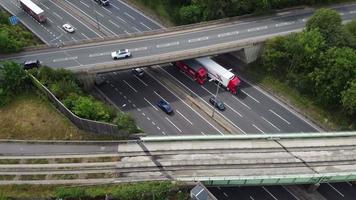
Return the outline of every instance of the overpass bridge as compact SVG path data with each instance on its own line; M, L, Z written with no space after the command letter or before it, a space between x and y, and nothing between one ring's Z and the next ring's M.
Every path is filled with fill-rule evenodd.
M293 184L317 184L329 182L356 181L356 132L339 132L337 133L309 133L287 134L253 135L162 137L144 137L139 140L125 141L110 143L108 148L116 147L116 153L119 158L117 162L103 163L69 163L67 167L65 164L26 164L0 165L0 175L40 175L56 173L84 174L89 173L115 173L119 174L116 178L96 179L47 180L0 180L0 184L68 184L137 182L151 180L169 180L189 182L201 181L206 185L270 185ZM105 144L98 142L91 144L52 144L27 144L21 147L21 144L8 144L7 149L12 145L16 145L24 151L20 153L3 151L0 160L7 159L54 158L62 156L77 156L96 157L100 155L105 156L96 151L104 148ZM91 152L94 148L96 153Z

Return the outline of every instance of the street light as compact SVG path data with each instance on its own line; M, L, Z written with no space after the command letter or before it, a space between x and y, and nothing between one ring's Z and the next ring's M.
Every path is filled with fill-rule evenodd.
M217 88L215 96L215 99L213 107L212 117L214 117L214 115L216 107L218 93L219 91L221 78L220 75L217 75L218 79ZM214 80L212 79L208 80L210 81Z

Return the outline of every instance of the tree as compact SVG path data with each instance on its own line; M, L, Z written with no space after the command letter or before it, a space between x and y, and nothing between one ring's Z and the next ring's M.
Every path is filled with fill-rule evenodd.
M187 5L189 6L185 6L181 7L180 12L179 10L180 16L181 21L185 24L195 23L200 21L201 19L201 8L197 5Z
M26 72L24 70L21 65L11 61L5 61L7 62L0 63L0 88L1 88L6 92L10 92L14 94L20 93L23 89L27 88L26 82L28 79Z
M342 105L343 107L349 115L355 115L356 113L356 76L355 78L352 83L351 83L349 88L345 90L341 93L342 97Z
M110 112L104 105L104 104L98 101L95 101L93 98L89 97L79 97L75 103L73 109L73 111L77 116L88 119L100 121L109 122L111 117Z
M134 119L131 115L123 112L119 112L117 115L116 120L115 118L115 123L121 131L122 130L127 131L129 133L135 133L140 131L137 127Z
M12 38L6 29L2 28L2 29L0 32L0 53L8 53L19 52L22 48L23 46L19 42Z
M326 42L330 47L335 46L339 46L339 47L347 45L347 39L345 35L345 31L342 27L341 21L342 22L340 15L335 11L331 9L327 9L323 8L318 10L317 10L313 16L309 19L306 25L306 30L309 31L314 29L318 29L323 36Z

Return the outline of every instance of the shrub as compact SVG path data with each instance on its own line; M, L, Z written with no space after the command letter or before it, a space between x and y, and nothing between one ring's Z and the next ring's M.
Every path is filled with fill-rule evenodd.
M57 98L61 99L65 99L68 95L75 94L82 94L81 89L74 81L70 80L68 81L64 80L60 80L60 81L53 83L49 85L50 90L52 91Z
M115 123L121 131L122 130L127 131L129 133L137 133L141 131L141 130L137 128L134 118L129 114L123 112L119 112L117 115L117 116L114 121L115 121Z
M110 122L110 110L101 102L95 100L91 97L86 97L80 96L75 102L73 107L73 111L77 116L88 119L102 121L106 122Z

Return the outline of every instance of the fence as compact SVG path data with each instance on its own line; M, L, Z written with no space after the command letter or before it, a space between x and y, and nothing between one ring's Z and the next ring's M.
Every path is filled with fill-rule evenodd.
M44 93L49 100L53 103L60 112L64 115L76 126L80 129L83 130L99 134L105 134L116 135L124 136L128 135L123 131L119 131L116 125L103 122L100 122L81 118L77 116L64 106L62 102L61 102L43 85L34 77L31 74L30 76L34 84L40 91Z

